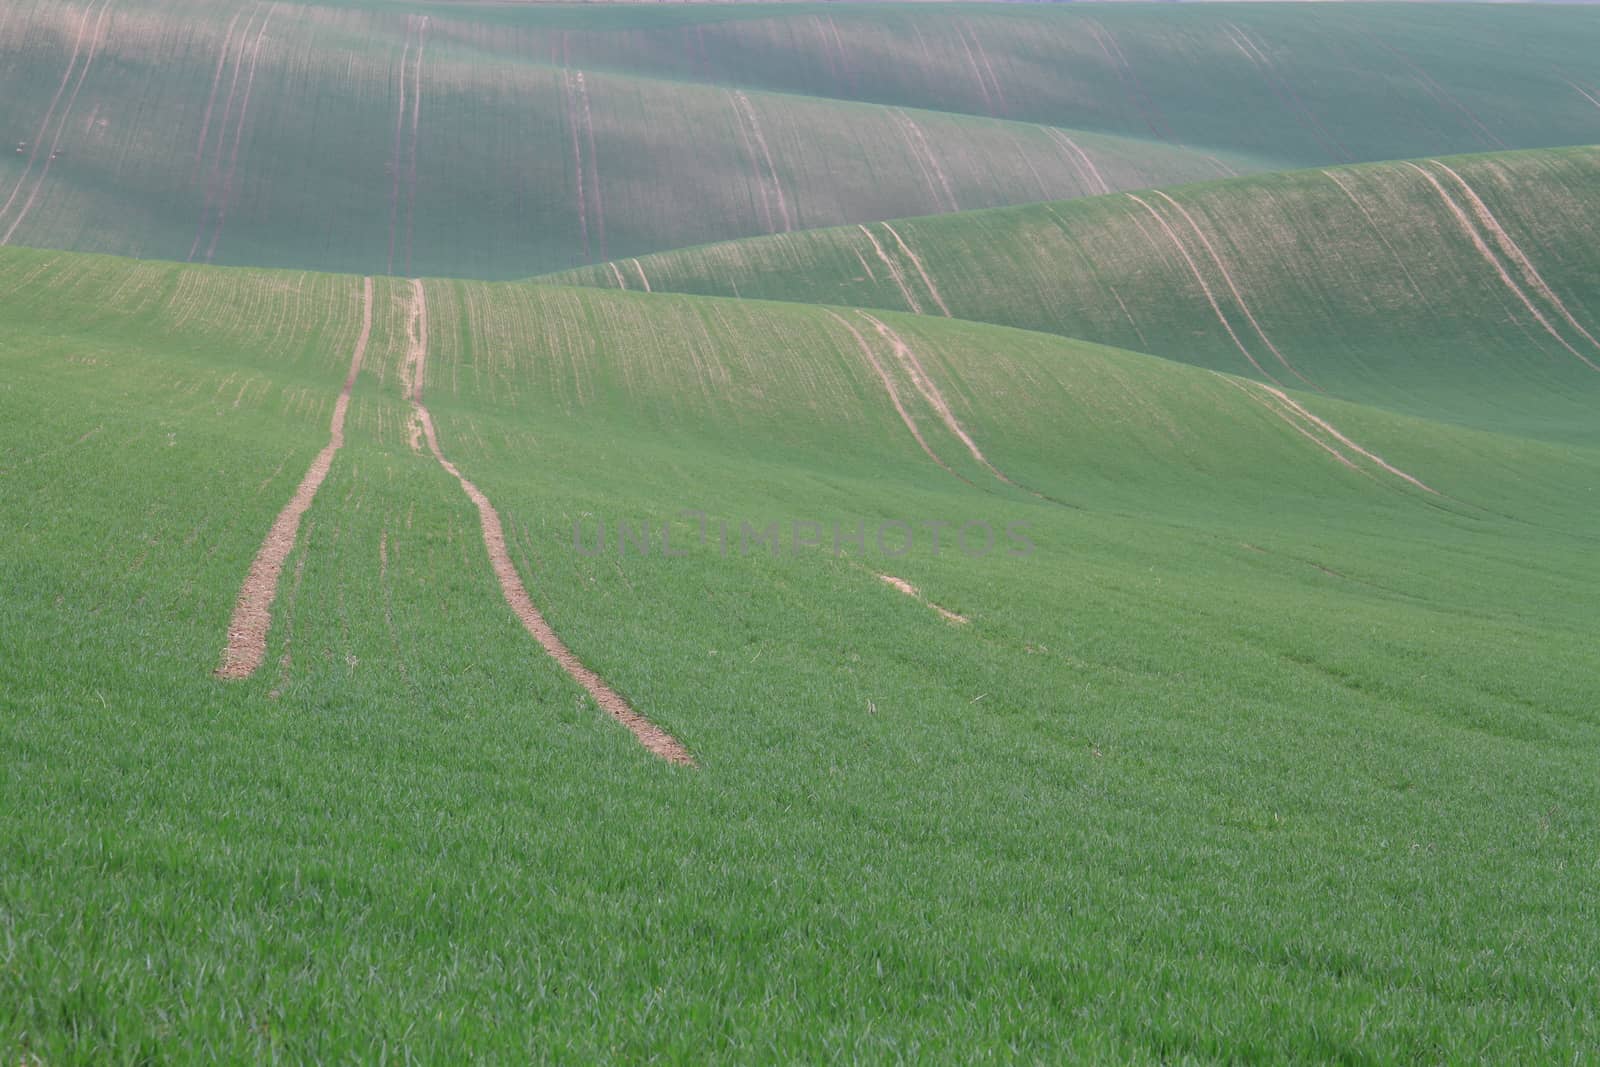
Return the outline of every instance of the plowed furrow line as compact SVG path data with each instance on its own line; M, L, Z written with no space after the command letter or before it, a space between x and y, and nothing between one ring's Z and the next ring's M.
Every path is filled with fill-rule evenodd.
M274 599L285 562L295 545L301 521L310 507L344 441L344 426L352 389L360 370L372 328L373 282L370 277L364 280L362 322L347 376L331 417L329 443L318 453L288 504L279 513L252 563L235 604L217 676L228 680L251 677L263 661Z
M427 353L427 315L425 290L420 280L411 281L412 305L408 327L408 350L405 362L408 397L430 450L439 464L456 479L478 510L483 541L503 595L521 623L547 653L612 717L627 728L648 751L670 762L693 767L695 760L684 745L640 714L568 649L534 605L509 555L501 518L489 499L444 456L432 419L422 399Z

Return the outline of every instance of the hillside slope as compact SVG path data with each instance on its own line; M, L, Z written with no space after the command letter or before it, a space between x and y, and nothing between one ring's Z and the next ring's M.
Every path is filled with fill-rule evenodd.
M1595 141L1600 127L1600 19L1585 9L1517 12L1518 49L1505 49L1509 15L1492 9L1278 8L997 7L683 7L318 3L176 0L17 0L0 14L0 242L182 260L404 274L517 277L618 257L766 233L1051 199L1304 165Z
M828 1059L854 1051L973 1061L992 1049L1135 1062L1245 1055L1267 1060L1580 1056L1593 1039L1594 880L1596 787L1594 502L1571 489L1600 479L1600 452L1438 425L1053 336L895 313L579 289L222 270L8 249L0 257L0 520L11 533L0 555L0 741L10 756L0 795L17 843L1 857L0 1047L49 1063L92 1058L111 1045L155 1059L446 1059L466 1046L493 1058L644 1058L670 1047L695 1060ZM585 669L686 749L693 769L655 758L536 641L512 582ZM257 666L228 681L242 588L310 485L281 553ZM1026 531L1033 552L962 548L979 523ZM875 536L895 521L916 525L913 552Z
M689 249L558 275L552 281L675 291L889 308L1003 324L1102 342L1284 385L1471 425L1562 440L1594 442L1600 383L1600 220L1589 207L1600 194L1600 148L1576 148L1337 168L1242 178L1187 187L814 232Z

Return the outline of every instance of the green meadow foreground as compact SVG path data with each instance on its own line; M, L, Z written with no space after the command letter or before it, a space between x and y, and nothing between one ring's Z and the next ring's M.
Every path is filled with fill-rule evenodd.
M1593 655L1600 444L1594 426L1502 425L1575 387L1556 351L1499 366L1504 417L1428 419L1037 332L890 312L574 288L223 270L11 249L0 255L0 522L5 848L0 864L0 1047L28 1062L314 1058L727 1060L1447 1060L1583 1062L1597 1053L1599 672ZM218 680L236 599L263 539L322 448L363 335L338 449L285 557L260 667L245 680ZM903 559L866 544L720 552L717 524L866 523L1024 524L1032 554L933 552L926 530ZM430 448L422 411L443 457L493 505L516 576L572 653L693 758L683 767L649 753L538 646L501 594L474 503ZM572 540L623 520L653 524L652 553L583 555ZM1495 368L1464 353L1480 387Z
M309 1062L1600 1063L1600 339L1600 8L1485 4L491 4L397 0L3 0L0 37L0 1064Z

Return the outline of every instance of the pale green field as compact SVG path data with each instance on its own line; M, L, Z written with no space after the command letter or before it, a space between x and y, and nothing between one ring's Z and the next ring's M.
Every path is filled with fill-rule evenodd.
M401 381L410 288L379 280L373 333L340 451L285 570L262 672L241 684L211 678L248 560L326 432L360 312L357 279L184 268L31 252L0 257L4 554L1 683L10 847L0 868L0 1044L42 1061L410 1058L941 1059L1583 1060L1595 1047L1594 804L1593 501L1570 491L1600 478L1600 452L1406 419L1298 392L1295 400L1438 495L1371 467L1349 470L1244 388L1206 371L1038 334L885 314L1008 487L974 461L901 376L909 416L961 481L919 449L852 335L822 308L540 287L429 282L425 396L447 453L499 508L521 579L574 652L696 755L695 770L660 763L599 712L523 632L496 590L470 502L430 456L408 446ZM686 506L737 521L1025 521L1038 548L1029 558L865 551L587 558L572 551L572 519L673 521ZM889 572L969 622L956 625L874 577Z

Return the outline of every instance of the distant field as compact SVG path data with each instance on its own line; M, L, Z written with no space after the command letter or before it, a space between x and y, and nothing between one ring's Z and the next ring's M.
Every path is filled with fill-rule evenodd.
M755 234L1014 204L1316 164L1600 140L1600 13L1584 10L1297 7L984 6L622 6L319 4L178 0L16 0L0 16L0 242L179 260L404 274L511 277ZM1520 48L1504 45L1513 18Z
M128 1054L156 1059L444 1057L464 1047L515 1057L757 1059L1084 1055L1144 1063L1185 1058L1582 1058L1594 1040L1594 909L1595 804L1594 503L1569 491L1600 478L1600 450L1442 426L1052 336L901 314L552 287L375 281L369 338L337 452L285 562L261 669L241 683L213 679L240 584L265 533L321 447L362 325L361 279L193 268L13 250L0 255L0 515L11 534L1 560L2 807L14 842L0 868L0 1045L50 1063ZM473 504L415 434L416 402L427 404L443 454L494 503L519 578L574 654L694 755L694 771L658 761L597 709L522 629L497 587ZM1029 524L1032 556L919 552L889 559L876 546L720 553L681 509L731 523L937 521ZM574 552L573 522L672 523L680 558Z
M1296 172L1209 183L1190 187L788 235L677 251L555 276L555 281L697 293L881 307L1004 324L1108 343L1280 384L1477 426L1562 440L1593 440L1600 383L1600 229L1592 204L1600 193L1600 148L1578 148Z

